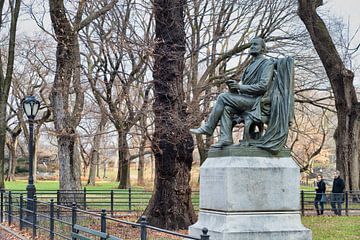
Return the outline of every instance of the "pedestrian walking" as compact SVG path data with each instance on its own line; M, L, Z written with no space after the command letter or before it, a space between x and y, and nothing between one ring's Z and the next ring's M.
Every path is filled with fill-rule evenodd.
M318 175L317 178L317 180L315 188L316 194L314 202L314 205L317 212L317 215L323 215L324 211L324 205L326 202L326 185L323 179L323 177L322 175ZM319 206L320 204L320 208L319 210Z
M338 170L334 172L334 179L332 189L331 199L331 203L332 211L333 211L335 215L341 216L342 204L344 200L344 194L345 184L343 180L340 176L340 170L339 172Z

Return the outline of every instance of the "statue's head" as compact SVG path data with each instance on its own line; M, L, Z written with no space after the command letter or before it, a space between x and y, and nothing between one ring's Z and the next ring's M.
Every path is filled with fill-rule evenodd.
M252 39L250 43L251 44L249 52L250 55L255 56L262 54L266 52L266 46L265 42L262 38L258 37L256 37Z

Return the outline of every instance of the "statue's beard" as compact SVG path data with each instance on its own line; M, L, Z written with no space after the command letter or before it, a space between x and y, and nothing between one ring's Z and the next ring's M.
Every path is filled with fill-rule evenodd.
M253 56L254 57L255 57L261 54L261 52L253 51L250 50L249 53L249 55Z

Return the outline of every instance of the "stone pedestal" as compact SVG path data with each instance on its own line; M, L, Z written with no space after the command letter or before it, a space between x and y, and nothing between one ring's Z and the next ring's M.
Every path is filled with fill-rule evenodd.
M245 147L228 147L221 150L210 150L208 157L200 169L200 209L198 222L188 228L191 236L199 236L203 227L208 228L211 240L312 240L311 231L302 225L300 215L300 173L299 168L291 158L289 151L284 150L275 156L261 149Z

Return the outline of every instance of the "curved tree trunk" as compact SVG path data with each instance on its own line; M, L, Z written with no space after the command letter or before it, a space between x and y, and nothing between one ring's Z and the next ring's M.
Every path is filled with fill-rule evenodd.
M186 107L184 102L183 81L184 58L185 48L185 38L183 8L185 3L185 0L155 0L154 4L156 27L155 63L153 72L154 82L154 91L155 101L153 105L155 116L155 130L152 142L152 147L155 157L155 188L151 199L144 213L148 218L149 224L168 229L185 229L196 221L196 216L191 201L190 172L192 165L192 152L194 148L193 139L189 132L186 122Z
M356 92L353 84L354 74L346 68L337 51L325 24L315 10L324 3L322 0L298 0L299 5L298 12L301 19L304 23L310 35L312 41L325 69L331 84L335 99L335 104L337 111L338 126L334 135L336 146L336 164L337 168L341 173L345 181L346 189L351 190L360 190L359 145L360 104L357 99Z

